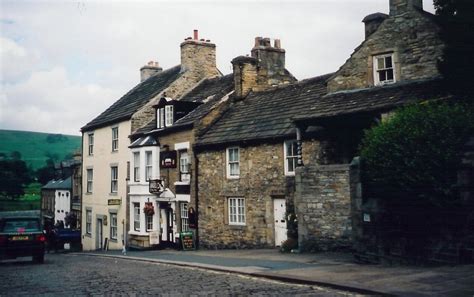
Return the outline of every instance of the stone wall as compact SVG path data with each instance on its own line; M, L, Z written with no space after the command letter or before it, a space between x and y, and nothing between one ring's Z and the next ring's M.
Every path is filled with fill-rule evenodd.
M198 182L199 198L199 228L200 246L208 248L253 248L274 247L273 198L286 198L287 203L293 203L294 191L294 176L284 176L284 164L283 141L270 144L263 144L245 147L240 147L240 179L226 179L226 150L205 151L198 154L199 164ZM245 197L246 213L246 222L245 226L228 225L227 201L229 197ZM303 145L303 162L309 162L311 158L315 158L320 147L316 141L306 141Z
M328 82L328 91L331 92L369 87L374 85L373 68L373 55L394 52L394 60L395 76L397 81L405 81L435 77L440 75L437 66L438 59L441 57L444 46L439 37L439 29L429 14L412 9L406 9L390 15L380 26L377 31L372 34L360 45L346 62Z
M312 251L342 249L350 248L351 244L352 227L351 216L351 186L350 165L346 164L340 165L318 165L314 163L297 169L296 178L296 187L295 202L298 219L299 246L302 251Z

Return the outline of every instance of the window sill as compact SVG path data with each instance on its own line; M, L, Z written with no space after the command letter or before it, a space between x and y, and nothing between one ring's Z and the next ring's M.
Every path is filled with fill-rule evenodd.
M90 233L85 233L84 236L87 237L92 238L92 234Z
M118 150L112 150L111 153L118 153Z
M178 181L174 182L174 185L190 185L190 182L188 181Z
M135 231L129 231L128 234L130 235L145 236L149 236L149 234L145 232Z
M92 195L94 193L92 192L86 192L85 195Z
M109 193L109 196L116 196L119 194L116 192L113 192Z
M242 230L246 229L247 226L245 224L243 225L229 224L229 228L231 229L238 230Z
M116 239L112 238L108 241L116 243L119 241Z

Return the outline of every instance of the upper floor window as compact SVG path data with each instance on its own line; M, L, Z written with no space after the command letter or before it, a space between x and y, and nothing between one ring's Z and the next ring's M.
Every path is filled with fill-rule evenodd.
M140 152L134 152L133 155L133 165L134 171L133 169L134 176L134 180L135 182L139 182L140 180Z
M189 182L190 180L190 168L189 155L187 151L183 150L184 151L180 151L179 162L180 180L184 182Z
M157 111L156 119L157 121L157 128L164 128L165 120L164 108L158 108Z
M153 167L152 158L152 151L146 151L145 154L145 173L146 181L149 181L152 177L152 171Z
M94 135L93 133L89 133L88 136L88 155L93 155L94 143Z
M117 193L118 185L118 167L116 166L112 166L111 169L111 193Z
M294 141L285 141L284 144L284 160L285 164L284 165L285 175L294 175L297 162L297 142L293 140Z
M166 126L171 126L173 123L173 107L172 105L169 105L165 106L165 122Z
M232 148L228 148L227 151L227 178L239 178L240 172L240 162L239 149L238 147L234 147Z
M88 193L92 193L93 189L93 169L87 169L86 174L87 179L86 192Z
M374 70L374 81L375 85L380 85L387 84L395 82L395 73L393 60L394 56L393 54L385 54L383 55L374 56L373 60Z
M118 149L118 141L119 134L118 127L114 127L113 129L112 127L112 151L117 151Z

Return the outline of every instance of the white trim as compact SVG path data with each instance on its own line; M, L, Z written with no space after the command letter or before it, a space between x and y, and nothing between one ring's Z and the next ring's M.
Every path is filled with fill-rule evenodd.
M184 201L189 203L190 201L190 195L188 194L176 194L176 201L184 202Z
M373 67L374 85L378 86L382 85L391 84L396 82L395 58L394 53L388 53L386 54L374 55L373 58ZM385 71L391 69L393 73L393 79L391 80L382 81L382 83L379 79L379 70ZM378 69L378 64L377 59L381 58L385 58L387 57L391 57L391 64L392 64L390 68L386 68ZM385 60L384 63L385 65Z
M283 146L284 158L284 170L285 176L293 176L295 175L296 163L296 161L294 165L293 171L289 171L289 166L287 158L287 145L291 143L292 144L294 143L296 146L296 140L286 140L288 141L284 141ZM297 158L297 155L293 155L295 156L290 156L293 158Z
M177 150L188 150L190 147L190 143L188 140L187 142L175 143L174 145L174 149Z
M240 177L240 148L238 147L230 147L226 149L226 173L227 179L239 179ZM238 159L237 161L233 161L233 163L237 163L238 169L238 174L236 175L231 175L231 171L229 157L229 151L235 149L237 149L237 153Z
M246 225L246 209L245 198L243 197L228 197L227 199L228 215L228 219L229 225L233 225L244 226ZM231 200L233 200L237 203L232 207L235 208L235 220L237 221L231 221ZM243 214L240 210L239 203L237 202L242 201L243 201ZM238 218L243 217L243 222L240 222Z

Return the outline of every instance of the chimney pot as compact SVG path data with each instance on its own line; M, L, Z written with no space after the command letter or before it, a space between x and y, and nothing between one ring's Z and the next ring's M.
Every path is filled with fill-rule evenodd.
M264 38L260 37L255 37L255 42L254 47L259 47L262 43L262 39Z
M194 40L198 40L198 30L196 29L195 28L193 32L194 34Z
M206 42L210 42L212 40L208 39L207 38Z
M274 42L274 47L280 49L281 47L281 43L280 39L275 39Z
M263 41L263 46L267 47L271 47L271 45L270 38L264 38Z

